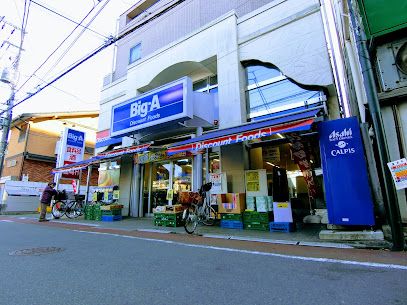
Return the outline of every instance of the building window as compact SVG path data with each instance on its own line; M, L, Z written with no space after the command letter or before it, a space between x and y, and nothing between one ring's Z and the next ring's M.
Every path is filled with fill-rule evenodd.
M20 131L19 129L19 133L18 142L20 143L24 141L26 137L26 134L28 129L27 126L29 125L22 125Z
M319 104L326 100L324 93L320 90L308 90L301 87L285 76L276 68L264 65L248 65L246 69L247 85L246 90L247 112L247 117L249 120L254 118L272 114L279 112L301 107L307 107L312 104Z
M140 59L141 57L141 42L130 49L129 61L129 65L130 64Z
M217 75L213 76L210 76L203 79L197 81L193 83L193 91L197 92L216 93L218 92L218 86Z

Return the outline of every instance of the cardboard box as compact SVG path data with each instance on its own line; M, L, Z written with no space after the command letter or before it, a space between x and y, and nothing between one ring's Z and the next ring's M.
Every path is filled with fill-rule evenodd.
M223 205L221 204L226 202L226 194L218 194L216 195L217 199L217 202L218 206Z
M218 212L221 213L227 213L238 214L243 213L246 207L245 196L247 195L244 193L227 193L225 197L225 202L221 202L218 206Z

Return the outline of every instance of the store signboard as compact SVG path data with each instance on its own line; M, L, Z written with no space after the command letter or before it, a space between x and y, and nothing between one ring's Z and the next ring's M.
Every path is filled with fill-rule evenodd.
M166 151L160 151L156 152L148 152L141 154L136 154L134 157L134 162L137 164L144 164L148 163L161 161L165 160L181 158L191 156L191 154L186 152L183 152L179 153L169 156L167 155Z
M181 79L158 88L114 106L112 108L111 126L110 131L112 137L123 136L145 128L159 125L165 123L193 118L192 111L193 111L192 96L192 83L189 78L185 77Z
M248 131L228 135L206 140L198 141L195 142L173 147L168 149L167 153L171 154L186 150L197 151L209 148L232 144L241 143L273 135L274 134L282 132L290 132L303 130L308 128L315 121L312 119L304 119L306 120L301 120L278 125L274 125L267 127L255 129Z
M95 148L103 147L108 146L114 144L121 144L122 140L122 138L112 138L110 135L110 129L105 129L107 130L103 130L96 133L96 139Z
M402 159L387 163L390 170L397 190L401 190L402 189L407 188L407 158Z
M85 133L81 131L75 130L71 128L65 128L62 137L60 144L58 156L57 161L57 167L60 167L78 162L83 160L84 153L85 149ZM79 179L80 174L81 170L79 169L74 170L62 173L62 178L73 179Z
M318 128L320 139L321 158L329 220L329 224L342 225L374 225L373 203L370 189L368 179L366 163L358 121L356 117L349 117L351 118L327 121L319 123Z
M264 162L270 162L274 164L281 162L280 161L280 151L279 147L275 146L277 147L263 147L262 152Z

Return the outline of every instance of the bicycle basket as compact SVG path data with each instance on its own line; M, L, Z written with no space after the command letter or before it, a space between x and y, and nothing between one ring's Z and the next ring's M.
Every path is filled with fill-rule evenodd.
M55 200L58 201L63 200L67 200L67 195L65 190L61 190L63 191L58 192L56 196L55 195Z
M75 196L75 201L81 201L85 200L85 195L75 194L74 198Z
M210 183L207 183L201 186L201 192L206 192L210 191L210 190L212 186L212 182L208 182Z

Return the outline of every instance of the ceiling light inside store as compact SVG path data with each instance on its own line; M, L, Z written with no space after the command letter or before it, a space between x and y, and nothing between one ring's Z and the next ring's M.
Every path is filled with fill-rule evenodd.
M267 164L273 166L274 167L278 167L278 166L270 162L266 162Z
M284 138L284 136L283 136L279 133L277 133L277 136L281 138Z

